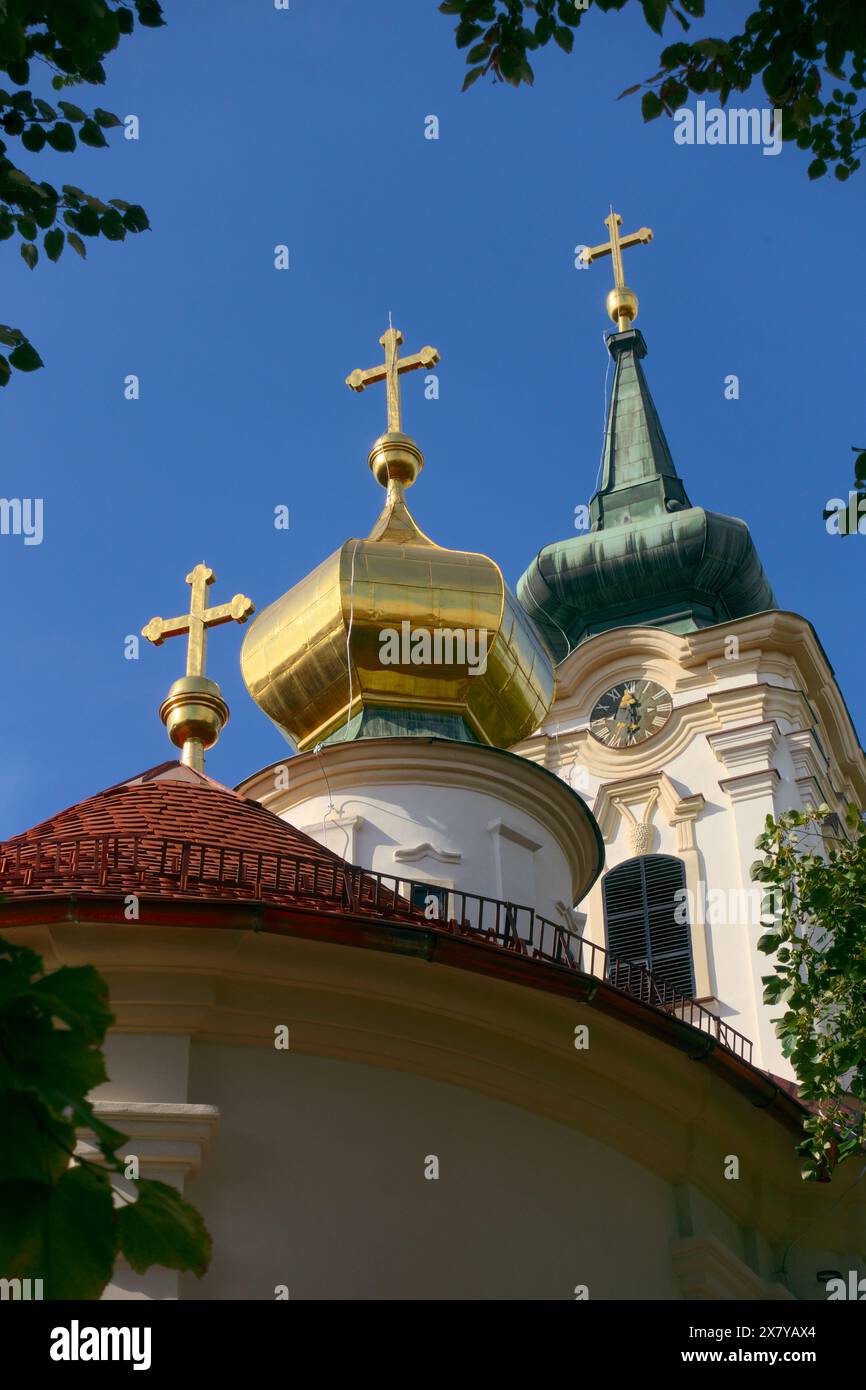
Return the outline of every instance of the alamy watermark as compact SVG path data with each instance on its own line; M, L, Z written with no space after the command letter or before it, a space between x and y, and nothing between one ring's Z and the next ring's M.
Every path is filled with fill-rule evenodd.
M832 535L866 535L866 494L851 490L846 501L840 498L829 498L823 513L827 532Z
M766 927L774 917L772 895L765 889L759 886L747 888L707 888L705 881L699 880L696 895L691 889L683 888L676 890L674 897L676 904L674 919L680 926L700 919L710 926L735 926Z
M0 536L22 536L25 545L41 545L43 538L43 498L0 498Z
M782 112L776 108L734 108L708 107L705 101L698 99L695 110L683 107L674 113L674 141L681 145L761 145L763 156L774 156L780 153L782 146Z
M447 665L467 666L469 676L484 675L487 665L488 638L487 629L413 628L409 620L403 620L399 629L391 627L380 629L379 658L382 665L416 666Z

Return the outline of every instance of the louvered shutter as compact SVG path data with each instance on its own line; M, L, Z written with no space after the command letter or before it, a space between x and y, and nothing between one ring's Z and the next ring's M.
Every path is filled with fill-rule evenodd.
M682 900L675 895L685 887L684 867L681 861L670 856L648 855L632 859L610 871L605 877L603 888L608 951L619 962L646 965L659 986L670 986L677 994L694 997L694 977L690 931L687 912L684 921L676 921L676 915L683 916Z

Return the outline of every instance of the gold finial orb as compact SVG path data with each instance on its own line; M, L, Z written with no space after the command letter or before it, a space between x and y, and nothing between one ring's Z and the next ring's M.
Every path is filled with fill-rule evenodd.
M216 682L204 676L186 676L175 681L160 709L160 716L171 742L182 750L197 753L197 758L184 757L194 766L199 765L199 758L216 743L229 717L228 707Z
M414 483L424 464L423 454L414 440L401 432L389 431L379 437L374 443L369 453L368 464L378 483L387 489L391 483L397 483L406 489Z
M607 295L606 304L608 314L611 319L618 327L619 331L624 331L637 316L639 304L638 298L634 291L627 286L613 288Z
M639 244L648 244L653 238L653 231L647 227L640 228L637 232L625 235L620 233L622 218L611 208L610 214L604 221L610 232L610 241L594 247L584 247L580 250L579 259L583 265L589 266L597 259L610 255L612 260L615 287L608 294L606 303L609 316L617 326L619 333L629 329L638 312L638 297L624 282L622 251Z

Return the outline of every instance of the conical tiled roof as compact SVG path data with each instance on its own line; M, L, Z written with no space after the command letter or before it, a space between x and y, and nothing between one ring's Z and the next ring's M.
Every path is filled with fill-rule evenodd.
M168 897L259 900L290 904L306 898L333 901L342 897L344 876L361 874L339 857L252 800L179 763L168 762L92 796L0 845L0 895L105 892L152 894Z

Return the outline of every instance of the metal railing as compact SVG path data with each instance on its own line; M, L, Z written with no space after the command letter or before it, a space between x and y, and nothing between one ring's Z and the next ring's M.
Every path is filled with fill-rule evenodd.
M521 955L589 975L715 1038L722 1047L750 1063L752 1042L697 1001L656 980L644 965L615 958L602 946L541 915L532 907L402 876L374 872L336 860L264 850L245 850L131 833L74 837L49 844L24 840L0 846L0 891L35 894L71 888L88 890L163 891L189 897L232 896L285 906L302 902L309 910L346 910L363 915L385 916L455 935L466 936Z

